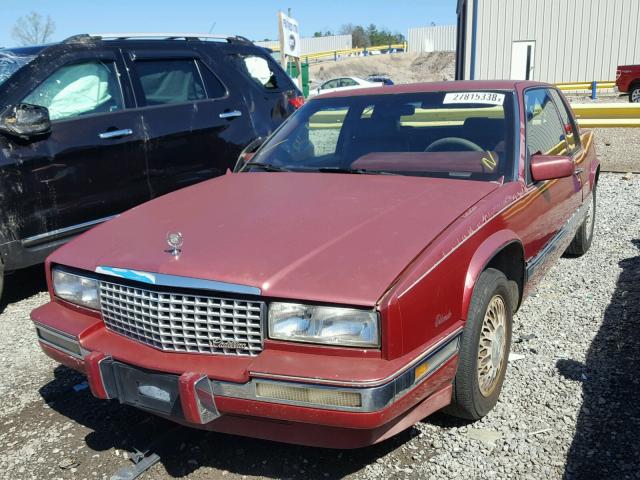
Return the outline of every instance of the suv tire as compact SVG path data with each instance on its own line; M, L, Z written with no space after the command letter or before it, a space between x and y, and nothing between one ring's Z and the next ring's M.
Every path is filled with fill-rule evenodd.
M447 414L464 419L477 420L485 416L496 404L502 387L507 367L511 341L513 308L512 301L512 290L506 277L501 271L490 268L481 273L475 286L466 323L462 335L458 366L453 385L452 404L444 410Z

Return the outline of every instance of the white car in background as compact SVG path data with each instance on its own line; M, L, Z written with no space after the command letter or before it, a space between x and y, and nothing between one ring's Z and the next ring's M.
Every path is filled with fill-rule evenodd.
M383 86L384 82L372 82L356 77L341 77L326 81L318 87L309 91L309 96L310 96L338 91Z

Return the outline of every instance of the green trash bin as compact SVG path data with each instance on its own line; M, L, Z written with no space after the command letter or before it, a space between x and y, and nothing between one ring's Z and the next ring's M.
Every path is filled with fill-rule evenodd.
M302 71L302 89L304 97L308 97L309 93L309 63L301 63ZM287 68L287 72L292 78L297 79L298 75L297 66L294 62L288 62Z

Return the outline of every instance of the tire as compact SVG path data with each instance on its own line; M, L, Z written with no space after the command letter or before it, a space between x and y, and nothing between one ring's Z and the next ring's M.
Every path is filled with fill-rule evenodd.
M632 103L640 103L640 84L636 84L631 87L629 94L629 101Z
M580 256L586 253L589 249L592 243L596 216L596 189L594 185L592 193L591 205L583 222L578 229L574 238L571 243L567 248L565 253L572 256Z
M505 275L498 270L489 268L481 274L475 286L470 305L468 317L463 332L456 375L454 379L452 404L444 410L447 414L460 418L471 420L477 420L485 416L496 404L500 394L507 367L511 341L513 308L511 287ZM481 343L486 346L489 337L493 337L495 348L482 348ZM501 334L497 327L492 336L489 328L491 324L502 326ZM482 354L485 366L482 370L483 375L478 368ZM501 315L501 322L491 322L491 317L496 318ZM487 367L493 374L487 374ZM488 352L496 356L487 356Z

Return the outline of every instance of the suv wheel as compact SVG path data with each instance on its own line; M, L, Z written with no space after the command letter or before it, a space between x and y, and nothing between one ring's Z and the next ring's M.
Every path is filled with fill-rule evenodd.
M632 86L631 90L629 94L629 101L633 103L640 103L640 84L635 84L637 85Z
M511 340L513 307L512 302L512 292L508 281L503 273L490 267L481 274L474 289L467 321L463 331L457 371L454 379L452 404L444 411L449 414L464 419L476 420L485 416L496 404L504 381L510 349Z

